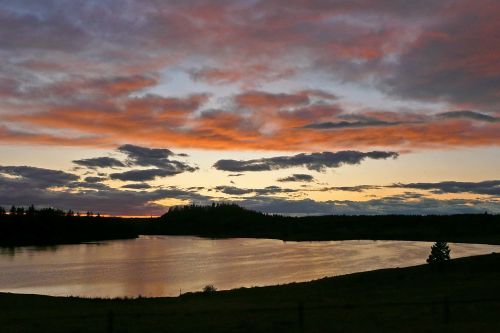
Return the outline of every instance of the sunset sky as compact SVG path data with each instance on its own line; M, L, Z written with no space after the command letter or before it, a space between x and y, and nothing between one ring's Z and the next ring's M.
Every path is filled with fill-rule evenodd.
M232 201L259 211L288 214L436 214L479 212L500 213L500 1L309 0L225 1L90 0L80 1L0 0L0 206L21 205L49 206L114 215L141 216L160 215L172 205Z

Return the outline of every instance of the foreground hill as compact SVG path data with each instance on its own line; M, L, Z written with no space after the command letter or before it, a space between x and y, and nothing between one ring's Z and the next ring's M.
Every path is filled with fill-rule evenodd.
M0 331L4 333L19 332L497 332L499 327L500 299L500 253L453 260L441 269L425 265L399 269L388 269L323 279L305 283L207 293L186 294L180 297L125 300L100 300L26 295L0 294Z

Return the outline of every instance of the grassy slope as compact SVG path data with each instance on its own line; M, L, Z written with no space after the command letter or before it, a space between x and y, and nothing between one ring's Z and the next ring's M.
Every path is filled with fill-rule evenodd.
M443 270L432 269L427 265L398 269L389 269L324 279L306 283L218 292L214 294L187 294L177 298L163 298L128 300L97 300L26 295L0 294L0 332L109 332L108 312L113 311L113 332L357 332L361 331L386 332L492 332L500 330L500 253L454 260ZM444 297L449 296L449 315L445 316ZM303 317L301 325L299 304L303 303Z

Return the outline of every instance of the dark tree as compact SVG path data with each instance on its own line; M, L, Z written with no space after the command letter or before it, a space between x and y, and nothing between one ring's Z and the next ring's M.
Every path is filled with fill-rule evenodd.
M16 213L16 207L13 205L10 209L10 215L15 215Z
M27 216L34 216L36 212L34 205L30 205L26 213Z
M0 207L0 215L5 215L6 214L6 210L2 207Z
M21 216L25 214L25 211L24 207L17 207L16 210L16 215L17 215Z
M217 291L217 288L213 285L209 284L209 285L204 286L202 290L204 294L205 293L213 293Z
M440 264L445 262L446 261L450 260L450 250L448 245L447 242L441 241L437 241L431 248L431 252L427 260L427 263L432 264Z

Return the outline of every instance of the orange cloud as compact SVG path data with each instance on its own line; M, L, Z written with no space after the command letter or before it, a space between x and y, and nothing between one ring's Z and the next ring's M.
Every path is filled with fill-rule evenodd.
M339 3L323 0L262 1L249 3L193 1L167 3L146 0L121 5L119 10L110 10L106 1L95 7L75 4L67 13L48 9L45 13L30 13L31 7L18 10L1 7L0 33L4 55L0 61L0 109L2 120L0 138L2 142L27 142L45 144L115 145L126 142L185 147L229 149L309 150L380 146L407 148L499 145L498 123L469 119L435 119L423 113L392 112L367 110L351 116L331 92L319 90L308 74L320 74L333 82L363 83L390 96L432 102L444 100L455 106L482 106L479 110L491 111L498 109L500 94L498 82L500 49L498 15L500 8L497 1L455 1L451 4L429 1L424 5L413 2L360 1ZM144 93L159 84L165 68L175 65L191 74L192 78L212 83L237 84L246 90L232 97L232 104L215 111L202 109L211 97L206 94L195 94L183 97L163 97ZM308 81L294 81L302 90L284 93L256 90L260 82L279 80L283 78Z
M256 105L250 111L244 112L218 110L206 111L197 116L196 111L207 99L207 95L195 95L184 98L165 98L147 95L143 98L131 99L120 108L113 108L109 111L84 108L55 108L47 112L8 116L9 121L62 132L75 131L72 137L52 135L25 134L3 131L2 141L30 141L34 143L78 144L79 140L82 145L114 145L125 142L132 142L150 145L219 149L299 150L310 151L322 149L340 149L356 147L395 147L402 149L419 147L434 148L461 146L475 146L498 145L500 141L500 124L496 122L484 122L468 119L449 119L408 115L405 119L401 115L391 118L388 112L369 112L363 116L377 116L398 121L382 127L368 125L357 128L337 128L331 131L303 127L312 121L325 120L342 116L342 108L336 104L311 105L291 110L285 110L290 105L300 105L307 102L307 97L290 97L301 95L287 94L270 96L253 93L245 96L253 96L244 105Z

